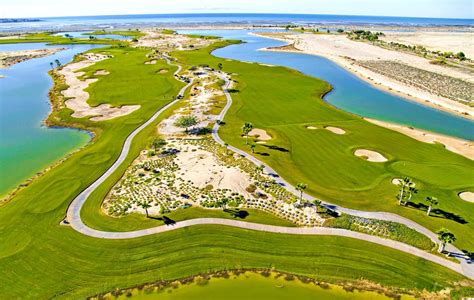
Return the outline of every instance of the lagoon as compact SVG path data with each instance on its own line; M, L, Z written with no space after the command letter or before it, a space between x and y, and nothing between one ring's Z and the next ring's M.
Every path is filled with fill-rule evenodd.
M63 64L70 62L76 54L101 46L97 45L68 45L52 46L41 43L30 43L26 44L16 44L0 45L0 51L8 51L64 47L68 49L46 57L33 59L14 65L7 69L0 69L0 74L6 77L0 79L0 171L0 195L4 195L26 179L34 175L62 157L84 145L90 140L90 135L83 131L63 128L59 129L48 128L43 125L43 121L47 116L51 109L48 96L48 92L53 84L51 77L47 73L50 69L50 63L57 59Z
M280 46L286 44L283 42L251 35L249 30L181 30L180 33L218 36L228 39L241 40L246 43L229 46L215 50L212 54L223 58L289 67L308 75L319 78L328 82L333 86L333 90L323 98L328 103L345 111L361 116L409 126L474 141L474 121L411 101L391 93L378 89L326 58L307 54L263 51L258 51L263 48Z

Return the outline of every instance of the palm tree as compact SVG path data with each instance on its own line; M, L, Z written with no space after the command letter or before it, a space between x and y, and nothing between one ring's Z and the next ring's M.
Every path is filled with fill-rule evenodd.
M444 228L442 228L437 232L439 241L441 242L442 247L440 251L442 254L445 250L445 248L446 244L450 244L456 241L456 238L453 233L452 233L448 230Z
M253 124L251 123L245 123L242 128L243 134L245 135L246 139L246 144L248 144L248 135L253 128Z
M148 203L150 202L145 201L140 204L141 208L145 209L147 219L148 218L149 218L148 208L149 208L152 206Z
M51 69L54 69L54 63L52 62L50 62Z
M167 144L167 143L164 139L158 138L157 138L153 140L152 145L155 151L156 152L158 148L160 148Z
M400 191L398 197L399 201L399 205L402 205L403 202L406 197L406 192L409 192L410 194L410 198L411 200L411 196L414 191L410 191L410 187L414 188L415 186L414 181L413 183L409 177L402 178L404 179L399 180L398 186L400 187Z
M318 213L318 207L320 207L322 202L322 201L317 199L313 201L313 205L314 204L316 209L316 213Z
M426 200L429 204L428 211L427 209L427 214L429 217L432 209L433 204L434 205L437 205L438 203L438 201L436 197L427 196Z
M251 144L250 148L251 147L252 154L253 153L255 153L256 144Z
M262 165L256 167L256 171L258 177L259 176L263 173L265 167L262 163Z
M223 64L222 63L218 63L218 67L220 71L221 70L223 69Z
M226 149L226 156L228 153L228 149L229 145L230 144L226 143L224 145Z
M61 66L61 62L57 59L55 59L55 62L58 68L59 67Z
M298 183L296 186L296 190L300 192L300 197L299 204L301 204L303 196L303 192L307 187L307 185L303 183Z
M414 194L418 193L418 189L416 189L414 182L413 185L408 187L408 197L407 201L405 201L404 205L407 206L411 199L413 194Z

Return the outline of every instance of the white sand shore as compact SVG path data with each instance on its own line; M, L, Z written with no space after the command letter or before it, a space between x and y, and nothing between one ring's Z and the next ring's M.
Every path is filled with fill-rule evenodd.
M466 157L474 161L474 142L430 132L422 130L396 124L366 118L364 119L368 121L377 125L391 129L397 131L420 141L428 143L440 143L444 145L447 150L448 150Z
M379 38L388 42L395 42L410 45L420 45L432 51L439 50L443 52L455 52L453 53L463 52L469 58L474 58L474 32L426 32L412 31L408 32L396 31L384 31L385 36Z
M287 42L293 45L296 50L287 49L261 49L263 50L293 52L296 51L325 57L330 59L353 73L363 79L383 90L398 94L408 99L443 110L454 113L473 119L474 117L474 108L447 98L436 95L412 86L407 85L389 77L376 73L354 63L354 60L387 60L399 62L428 71L452 77L461 79L474 84L474 76L464 71L443 66L430 64L427 59L413 55L385 49L362 42L358 42L350 40L344 35L326 34L296 34L274 33L256 33L256 35L267 37Z
M42 57L54 54L54 53L65 50L65 48L46 48L48 49L25 50L0 52L0 68L7 68L13 65L30 59Z

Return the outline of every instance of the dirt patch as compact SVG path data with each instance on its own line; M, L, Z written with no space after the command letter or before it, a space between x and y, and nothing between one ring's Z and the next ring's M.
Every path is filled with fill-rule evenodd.
M93 74L97 76L102 76L110 74L111 73L106 70L98 70Z
M323 127L327 130L339 135L343 135L347 132L346 131L342 129L337 127L327 126L328 127Z
M383 155L377 152L371 150L363 149L359 149L354 152L354 154L357 156L366 159L367 161L374 162L385 162L388 160Z
M69 87L69 88L61 92L68 100L64 102L66 106L75 112L71 115L76 118L81 118L91 116L91 121L100 121L107 120L126 115L140 108L140 105L130 105L119 107L113 107L109 104L102 104L92 108L87 102L89 95L85 90L90 84L95 82L99 79L90 79L82 80L78 79L85 73L77 71L90 66L98 61L109 58L109 56L98 54L86 53L88 54L82 56L84 59L78 62L69 64L63 67L58 73L64 76L65 82Z
M463 200L474 203L474 193L472 192L462 192L458 194L459 198L461 198Z
M262 141L272 140L271 139L271 137L266 131L262 129L255 128L251 130L248 135L252 137L255 137Z

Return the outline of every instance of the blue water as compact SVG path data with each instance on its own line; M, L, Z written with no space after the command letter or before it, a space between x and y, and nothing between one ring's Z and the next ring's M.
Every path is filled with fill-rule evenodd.
M332 92L325 96L325 101L343 110L362 116L410 126L474 141L474 121L416 103L390 93L379 90L328 59L317 56L295 53L257 51L262 48L279 46L285 44L282 42L250 35L248 31L242 30L188 30L179 32L185 33L202 34L218 36L228 39L237 39L245 41L246 43L230 46L216 50L212 53L219 57L238 60L285 66L299 71L308 75L323 79L331 84L334 88Z
M62 157L67 153L84 145L91 139L87 132L71 129L56 129L43 127L42 122L47 116L51 109L48 96L48 92L52 85L52 80L47 73L50 68L50 62L57 59L63 64L70 62L75 54L101 46L95 45L60 45L68 49L46 57L29 60L12 66L7 69L0 69L0 74L6 77L0 79L0 196L45 167ZM53 48L59 46L49 46L43 43L20 44L0 45L0 51L7 51L33 49Z
M97 35L83 34L89 32L87 31L74 31L72 32L63 32L55 34L56 35L60 36L64 36L68 35L74 38L79 38L88 39L90 35L91 36L92 36L99 39L100 38L107 39L124 40L132 38L130 36L126 36L113 34L105 34Z
M0 23L0 31L29 30L33 29L40 30L60 30L64 28L77 26L111 28L118 27L148 26L152 25L167 26L187 24L187 25L204 24L254 24L260 25L273 24L285 24L289 23L298 24L364 25L370 24L385 25L422 26L473 26L474 22L472 19L450 19L428 18L396 17L370 16L327 15L315 14L311 15L305 14L220 14L159 14L137 15L101 16L39 18L41 22L5 23Z

